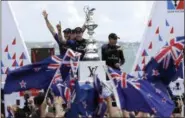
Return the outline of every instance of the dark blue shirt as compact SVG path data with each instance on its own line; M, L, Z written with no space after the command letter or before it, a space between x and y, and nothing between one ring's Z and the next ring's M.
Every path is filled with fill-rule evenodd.
M60 53L60 55L64 55L67 49L67 45L59 41L58 34L56 33L54 37L54 38L58 44Z

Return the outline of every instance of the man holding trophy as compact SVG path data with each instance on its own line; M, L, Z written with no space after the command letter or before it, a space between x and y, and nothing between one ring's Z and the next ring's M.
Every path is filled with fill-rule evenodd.
M57 28L58 33L56 33L53 27L50 23L48 19L46 11L43 11L43 15L46 22L46 24L51 33L59 45L60 53L62 55L65 53L68 48L70 48L75 51L79 52L82 54L80 60L89 61L100 61L100 58L98 54L98 48L96 42L96 41L93 36L94 32L94 29L98 26L93 20L93 11L96 9L92 8L91 10L88 6L84 6L84 11L86 15L86 20L83 26L82 27L77 27L74 29L67 28L63 31L64 35L64 38L61 32L62 28L60 23L56 26ZM111 117L112 116L118 116L114 114L118 112L119 112L112 107L112 99L110 96L111 92L109 91L106 92L104 91L103 95L107 96L105 100L108 104L108 111ZM87 32L89 36L88 39L88 40L83 38L83 34L86 29L88 30ZM115 34L110 34L109 38L111 43L112 40L117 40L116 34L114 37L113 35ZM105 53L102 53L103 59L105 62L106 60L106 64L110 66L109 63L105 57ZM124 62L124 57L125 56L121 55L121 64L125 63ZM114 66L115 66L119 68L120 66L118 61ZM105 49L103 49L103 52L106 52ZM122 51L119 52L122 53Z

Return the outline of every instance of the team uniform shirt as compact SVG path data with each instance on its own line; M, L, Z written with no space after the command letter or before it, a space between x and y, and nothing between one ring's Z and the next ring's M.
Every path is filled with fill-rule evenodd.
M54 37L54 38L58 44L60 52L60 55L64 55L67 49L67 45L59 41L59 38L57 32Z
M106 44L102 46L102 60L106 61L106 65L107 65L115 69L121 69L116 67L115 66L116 63L120 63L121 65L124 64L125 60L124 57L122 50L118 49L121 47L119 46L112 46L108 44Z
M82 54L80 60L82 60L85 54L85 50L87 42L87 40L85 39L83 39L79 41L77 40L69 40L66 42L67 46L73 50L81 53Z

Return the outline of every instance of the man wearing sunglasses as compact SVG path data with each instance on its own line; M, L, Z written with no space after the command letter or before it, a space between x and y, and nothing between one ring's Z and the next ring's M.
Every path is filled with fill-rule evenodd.
M124 64L125 60L124 57L123 52L120 48L120 46L116 45L117 43L117 39L121 39L114 33L110 33L112 34L109 34L108 39L109 39L109 43L108 44L104 44L102 47L102 60L106 61L106 65L107 65L115 69L119 69L120 71L120 66Z

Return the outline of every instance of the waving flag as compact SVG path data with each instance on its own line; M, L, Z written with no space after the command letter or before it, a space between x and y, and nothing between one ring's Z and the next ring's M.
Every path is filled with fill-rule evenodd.
M69 78L71 77L68 78L69 82L66 82L71 91L71 106L67 113L66 112L66 116L67 118L76 117L80 117L78 116L85 117L100 117L100 118L104 117L104 114L106 110L107 106L105 102L103 100L102 92L102 87L98 78L96 78L96 82L92 83L94 84L92 86L91 83L88 82L84 83L80 83L79 85L78 79L73 78L74 76L73 77Z
M183 47L178 44L179 45L173 45L173 43L177 43L179 41L177 41L181 36L183 39L184 35L184 0L165 0L163 1L158 1L154 2L152 8L151 13L148 20L148 24L144 33L142 39L140 46L136 55L136 58L134 64L132 68L132 75L139 77L140 75L142 76L146 76L145 71L145 67L148 62L156 55L156 52L159 52L164 45L167 45L165 49L163 51L164 55L159 55L159 58L157 58L157 62L160 63L161 59L163 60L163 65L166 69L168 67L168 63L170 63L169 58L171 56L175 59L177 55L176 51ZM146 51L148 55L146 55L140 56L142 55L144 51ZM136 67L138 67L142 68L141 70L137 70ZM145 63L142 63L144 59ZM171 50L170 52L170 47L172 47ZM181 70L181 76L182 74L183 70L182 72ZM166 56L165 57L165 58L162 57Z
M4 90L5 94L9 94L13 92L28 90L32 88L39 89L47 89L53 77L55 78L54 81L58 79L60 77L65 79L68 75L70 68L70 60L69 62L70 56L69 58L68 53L69 52L67 49L66 55L64 60L63 61L63 56L55 56L49 57L42 61L34 64L27 65L9 72L8 76L7 76L5 85ZM61 63L65 63L59 68L60 72L57 73L59 74L61 71L61 75L54 75L57 69Z
M175 41L175 39L170 40L169 44L168 44L161 49L154 57L155 58L152 58L146 66L144 71L145 75L144 79L146 79L151 82L155 83L157 81L162 81L163 84L168 85L169 85L171 81L175 81L179 77L183 78L182 73L182 69L183 63L182 65L183 59L184 39L184 37L177 37Z
M105 98L111 95L109 91L104 91L105 88L106 90L104 83L103 85L103 81L102 83L98 77L98 75L95 75L93 79L94 79L93 81L93 85L95 90L98 94L98 106L95 111L94 113L94 117L103 118L105 113L107 109L107 105L105 101L104 102L104 98Z
M68 49L66 53L66 57L64 57L69 59L67 66L70 67L70 71L68 72L67 73L67 77L62 79L62 76L60 71L59 70L59 66L60 66L58 63L57 67L58 73L55 73L54 80L51 87L56 96L58 96L58 95L63 97L63 99L69 100L69 97L67 97L71 94L72 86L74 85L75 79L78 79L73 76L76 74L77 74L78 64L79 66L79 61L81 53L75 52L70 49ZM55 76L58 77L58 81L56 83L55 80ZM65 64L67 63L63 62L65 66Z
M148 81L144 80L133 80L129 79L128 81L127 79L127 88L123 88L121 84L121 81L113 81L114 88L116 88L116 91L118 95L118 100L120 100L116 102L121 104L119 105L117 105L121 107L121 109L125 109L129 111L141 111L154 114L161 117L169 117L171 114L174 108L174 104L172 100L170 100L168 96L160 90L152 86ZM115 73L122 73L120 72L116 72L116 69L115 72L112 68L108 68L109 72L109 73L111 76L111 79L116 80L115 76L112 76L113 75L115 75Z

